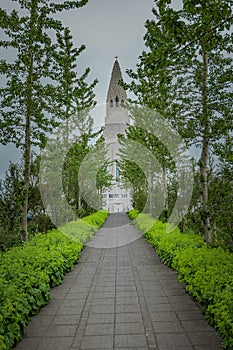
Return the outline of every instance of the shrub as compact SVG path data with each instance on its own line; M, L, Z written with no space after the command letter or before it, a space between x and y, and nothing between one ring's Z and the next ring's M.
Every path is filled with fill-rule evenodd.
M128 212L129 219L130 218L132 220L133 220L139 215L139 211L135 209L134 209Z
M172 233L166 233L166 224L152 218L146 214L140 214L136 220L136 226L143 232L149 243L151 243L161 258L161 261L177 271L179 280L185 282L187 291L198 301L205 316L209 323L214 326L223 340L222 345L223 349L233 349L233 278L232 274L233 268L233 255L219 247L215 248L209 246L202 240L201 236L192 234L181 234L177 227Z
M94 227L94 228L98 228L103 225L108 215L108 212L104 210L99 210L99 211L89 216L84 217L82 220L86 223Z
M50 288L60 284L66 272L70 271L78 260L80 253L84 246L79 242L72 240L57 229L47 232L49 233L38 234L22 247L15 247L2 254L2 258L0 262L0 307L1 311L0 318L0 349L5 350L11 349L15 342L21 339L23 332L29 321L31 316L37 314L40 308L48 302L50 297ZM100 213L96 213L85 219L89 224L81 220L68 224L76 234L80 229L82 233L82 239L86 242L96 230L98 226L102 225L107 216L107 212L101 211Z

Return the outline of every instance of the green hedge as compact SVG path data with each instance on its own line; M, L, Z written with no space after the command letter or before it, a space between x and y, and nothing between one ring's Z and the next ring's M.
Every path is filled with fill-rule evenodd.
M146 214L139 214L135 224L138 229L142 231L150 244L152 244L156 251L159 255L162 262L175 269L178 274L178 278L181 282L185 282L186 290L198 301L205 316L209 323L214 326L223 340L221 345L225 349L233 349L233 258L232 254L220 248L214 248L206 244L199 235L189 234L181 234L177 227L172 233L166 233L166 224L152 218Z
M99 211L76 221L73 221L59 228L61 232L65 233L68 237L75 241L84 245L85 245L87 241L89 241L98 228L102 226L106 219L109 214L107 211L103 210L99 210ZM77 222L78 224L78 231L77 228Z
M138 216L139 212L138 210L134 209L130 211L129 211L128 215L131 220L133 220Z
M40 308L48 302L50 298L50 289L62 282L65 273L72 270L74 263L77 263L80 253L83 248L83 242L86 242L92 235L103 223L107 217L108 213L104 211L100 211L85 218L68 224L70 233L75 234L76 241L72 240L57 229L55 229L44 234L39 234L33 238L30 242L22 247L15 247L2 254L0 264L0 350L6 350L11 349L14 344L21 339L23 333L29 321L31 316L37 314ZM79 231L81 231L81 236L82 243L78 242L76 238Z

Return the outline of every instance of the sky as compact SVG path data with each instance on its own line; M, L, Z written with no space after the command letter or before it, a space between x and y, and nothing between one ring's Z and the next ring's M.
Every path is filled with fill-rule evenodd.
M143 37L145 33L145 21L153 16L151 11L154 5L154 0L89 0L88 4L84 7L59 14L59 18L62 22L64 26L68 26L72 32L74 46L78 47L82 44L86 45L86 49L78 58L77 63L78 67L77 69L80 75L83 73L86 67L90 67L91 71L88 80L90 82L97 78L98 84L95 89L96 99L98 106L103 105L106 101L107 90L110 80L111 72L115 59L116 55L120 64L124 80L127 81L126 69L131 69L135 70L139 55L145 49L144 44ZM19 161L20 153L12 144L7 146L0 146L0 178L9 167L9 161L15 162ZM5 0L0 0L1 7L9 10L17 6L15 1ZM95 119L95 125L100 126L104 121L104 114L96 112ZM104 109L99 107L101 111Z

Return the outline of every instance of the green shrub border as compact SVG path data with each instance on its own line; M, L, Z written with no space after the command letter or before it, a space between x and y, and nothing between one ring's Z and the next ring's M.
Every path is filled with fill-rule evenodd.
M197 300L206 319L217 331L222 340L222 349L233 350L233 257L231 253L221 248L212 247L203 241L202 237L191 233L187 234L180 233L178 227L171 233L166 233L166 224L154 219L147 214L138 214L134 222L137 228L143 232L146 239L154 248L160 257L161 261L176 271L178 275L178 280L185 283L186 290Z
M38 234L26 244L21 247L15 247L10 249L6 252L2 253L0 264L0 350L9 350L21 339L24 331L32 316L37 314L42 306L48 303L50 296L50 289L62 283L65 273L71 271L74 265L78 261L80 253L84 245L104 222L108 216L108 212L102 210L91 215L68 224L71 232L71 236L81 230L81 243L77 239L80 235L75 235L75 241L65 235L57 229L52 230L46 233Z

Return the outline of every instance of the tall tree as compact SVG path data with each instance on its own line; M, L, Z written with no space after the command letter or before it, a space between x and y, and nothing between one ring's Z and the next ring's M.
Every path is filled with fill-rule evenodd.
M52 55L54 48L50 34L52 30L56 31L62 29L61 23L57 20L53 19L53 15L64 10L68 10L84 6L88 0L72 1L61 1L58 5L52 1L36 0L17 0L20 11L13 10L10 14L1 8L0 13L0 25L6 36L6 40L1 40L0 45L6 49L14 47L16 54L15 62L11 63L1 59L0 72L6 76L6 85L0 90L1 102L1 118L0 116L1 132L0 137L2 143L13 142L23 150L24 168L23 203L22 214L22 226L24 230L24 240L28 241L27 221L28 199L30 173L31 145L42 145L45 140L45 134L50 128L53 121L50 114L52 109L54 96L54 89L49 78L54 78L51 75L51 67Z
M123 161L121 165L121 173L132 183L133 189L133 198L136 210L137 209L141 211L146 202L146 197L149 198L148 208L145 208L152 214L158 211L154 202L156 202L155 198L159 197L159 193L156 187L158 186L163 189L163 198L158 198L161 203L162 200L162 210L168 211L168 188L167 173L174 174L175 170L175 166L167 149L157 137L138 126L137 121L137 116L131 113L132 117L134 117L134 125L129 126L125 136L119 134L120 141L123 147L121 150ZM146 147L142 151L138 150L137 155L137 160L140 160L140 167L127 157L130 155L130 142L132 140ZM161 168L161 174L158 174L158 170L157 165L153 158L155 157L159 161ZM148 160L145 151L146 149L149 150ZM157 171L157 176L155 175Z
M63 126L59 131L60 136L64 141L64 146L66 150L65 168L65 195L69 197L69 179L70 175L69 162L69 150L70 144L69 139L72 132L76 130L78 140L79 136L90 134L93 126L93 120L90 115L90 111L95 105L93 89L97 83L96 78L90 85L85 81L91 69L87 68L80 78L77 72L77 59L81 52L86 48L83 44L78 48L73 47L72 36L68 27L63 29L65 30L57 32L57 48L54 53L54 78L58 84L56 87L56 117L63 122ZM85 143L81 142L85 149Z
M194 144L202 149L199 161L200 176L201 210L203 234L206 241L211 242L210 219L208 201L208 177L210 153L233 128L231 115L232 103L232 92L230 88L232 81L232 60L229 55L232 51L232 36L229 32L230 26L232 22L231 1L215 1L211 0L205 1L196 1L186 0L182 1L182 8L178 10L173 9L169 0L155 0L157 7L152 10L157 20L148 20L146 24L147 32L144 38L147 49L140 57L136 73L128 72L133 80L130 88L140 95L140 102L152 108L157 108L162 115L171 119L174 125L188 145ZM159 83L162 79L163 84L152 84L158 78ZM165 105L165 113L162 112Z

